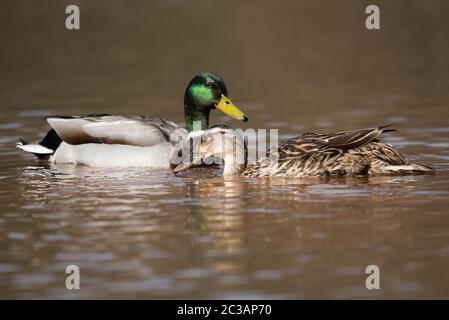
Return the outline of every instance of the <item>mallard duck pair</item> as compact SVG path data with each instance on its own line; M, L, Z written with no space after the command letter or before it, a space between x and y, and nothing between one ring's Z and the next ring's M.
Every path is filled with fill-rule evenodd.
M382 133L395 130L386 126L333 133L305 133L292 138L280 141L278 145L270 149L253 163L248 164L248 150L243 136L228 126L217 126L204 132L198 143L199 153L196 158L191 153L186 158L190 161L183 163L175 162L186 148L182 145L177 153L173 153L170 161L175 173L187 170L193 166L213 158L221 160L224 167L223 176L270 177L340 176L416 174L432 173L433 169L427 166L409 163L399 151L391 145L378 139Z
M209 128L210 110L219 109L229 116L246 122L249 118L231 102L223 79L211 73L200 73L191 80L186 89L184 99L184 113L186 129L179 127L173 122L158 118L134 116L93 115L83 117L51 116L45 118L52 128L39 144L30 144L21 139L16 147L34 154L39 158L58 163L76 163L99 167L161 167L176 166L173 172L185 171L205 158L216 157L224 160L224 176L240 175L252 177L267 176L292 177L336 175L420 174L433 172L432 168L407 162L400 152L390 145L377 139L381 134L391 130L387 126L326 134L308 133L289 139L281 141L276 149L268 150L266 155L260 158L254 163L248 165L247 148L240 136L232 128L221 125ZM182 145L190 142L189 135L204 134L205 138L200 145L201 159L181 164L173 163L173 155L178 155L178 143ZM276 155L273 162L273 150Z
M173 122L158 118L137 116L96 115L80 116L49 116L45 118L52 128L41 142L37 144L29 144L21 138L16 147L31 153L42 159L56 163L75 163L98 167L144 167L161 168L168 167L170 154L174 145L185 137L191 132L208 129L209 125L209 118L211 110L218 109L234 119L247 121L248 117L234 105L229 98L227 89L222 78L212 73L200 73L191 80L186 89L184 99L184 115L186 128L180 127Z

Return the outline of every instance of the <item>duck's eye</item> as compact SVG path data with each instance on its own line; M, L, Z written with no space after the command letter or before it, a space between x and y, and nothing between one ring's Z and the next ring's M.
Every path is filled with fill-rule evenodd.
M208 82L209 83L205 83L205 86L210 88L211 86L212 88L212 83Z

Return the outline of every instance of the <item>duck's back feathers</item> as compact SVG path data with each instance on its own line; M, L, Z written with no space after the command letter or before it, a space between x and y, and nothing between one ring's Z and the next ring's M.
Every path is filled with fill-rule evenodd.
M295 138L305 140L310 139L318 141L322 147L330 148L334 148L344 150L354 149L355 148L360 147L374 140L379 137L382 133L386 132L397 131L394 129L387 129L393 125L387 125L373 128L360 129L333 133L323 133L319 134L315 133L305 133L302 135Z
M134 116L93 115L84 117L50 116L46 117L46 120L64 142L74 145L90 143L119 144L145 147L167 142L177 142L172 140L170 136L181 136L185 135L186 131L178 126L173 122L158 118Z
M267 152L267 156L259 159L253 164L249 165L244 172L244 176L288 176L292 177L330 175L402 174L406 173L410 174L429 173L434 171L430 167L418 165L409 164L401 153L391 145L377 140L383 132L395 131L386 126L381 127L322 134L312 133L306 133L280 142L277 148L277 159L270 158L272 150Z
M306 133L281 141L277 150L281 162L286 161L290 158L318 152L331 155L339 154L345 151L361 147L377 139L383 132L392 131L392 129L385 129L390 126L382 126L380 127L330 133Z

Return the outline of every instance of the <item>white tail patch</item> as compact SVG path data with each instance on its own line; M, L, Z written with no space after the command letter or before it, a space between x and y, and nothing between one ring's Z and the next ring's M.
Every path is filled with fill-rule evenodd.
M53 152L54 151L50 149L38 144L27 144L25 145L19 142L19 143L16 144L16 147L25 151L28 152L35 154L52 154Z

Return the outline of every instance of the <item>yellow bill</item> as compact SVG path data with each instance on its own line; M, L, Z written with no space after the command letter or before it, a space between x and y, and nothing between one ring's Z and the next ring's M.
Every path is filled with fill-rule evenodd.
M245 113L244 113L235 106L229 98L224 95L222 95L220 100L218 104L217 103L216 108L220 110L227 115L235 119L244 121L244 122L248 121L248 118Z

